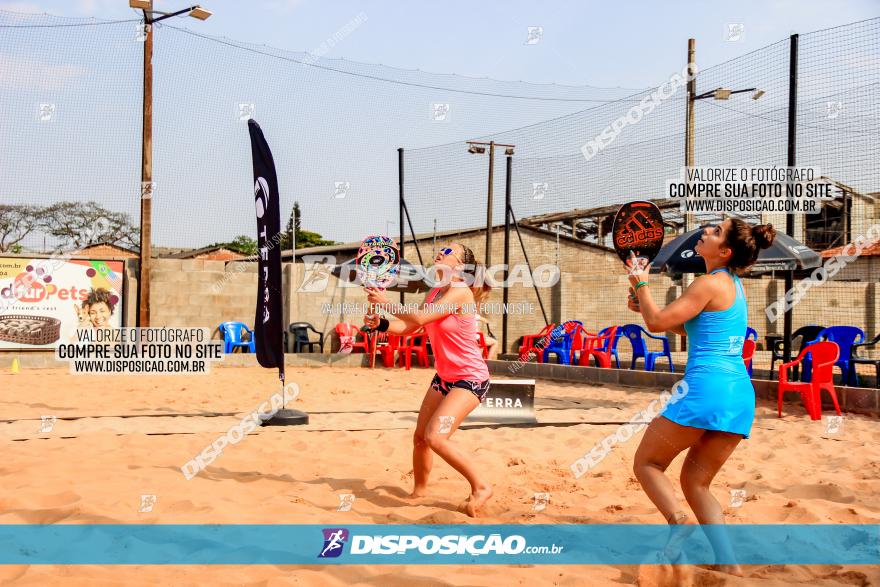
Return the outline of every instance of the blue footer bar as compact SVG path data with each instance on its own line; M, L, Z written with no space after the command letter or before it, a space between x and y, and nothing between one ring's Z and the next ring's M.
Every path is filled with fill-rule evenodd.
M0 525L0 564L280 564L303 565L346 564L701 564L815 564L880 565L880 525L744 525L673 527L665 525L292 525L151 525L135 524L67 525Z

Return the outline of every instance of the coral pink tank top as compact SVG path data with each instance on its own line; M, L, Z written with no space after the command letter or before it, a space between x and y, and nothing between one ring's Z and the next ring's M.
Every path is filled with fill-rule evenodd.
M474 334L476 318L474 314L450 315L443 318L424 325L429 338L435 358L435 366L437 373L442 380L450 382L461 380L483 382L490 378L488 368ZM441 290L435 289L427 297L424 303L432 303Z

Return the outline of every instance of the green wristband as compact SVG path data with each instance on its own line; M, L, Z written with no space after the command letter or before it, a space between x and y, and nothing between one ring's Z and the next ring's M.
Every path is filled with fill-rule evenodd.
M634 291L638 291L641 287L649 285L648 284L648 282L644 281L639 281L634 287Z

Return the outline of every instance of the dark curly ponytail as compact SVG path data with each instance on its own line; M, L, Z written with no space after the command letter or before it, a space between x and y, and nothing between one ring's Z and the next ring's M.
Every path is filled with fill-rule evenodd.
M730 218L730 228L727 234L726 245L732 249L732 254L727 266L731 271L740 272L746 269L756 262L760 250L770 247L773 243L776 235L776 231L772 224L757 225L753 226L738 218Z

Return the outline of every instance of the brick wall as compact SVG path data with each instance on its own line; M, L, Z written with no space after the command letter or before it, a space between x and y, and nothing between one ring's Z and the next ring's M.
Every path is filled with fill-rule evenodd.
M532 266L560 263L561 279L557 286L539 289L550 322L579 319L591 332L609 325L640 321L638 317L626 308L627 282L622 264L613 252L560 237L526 229L521 230ZM215 328L222 321L235 320L253 326L257 280L255 263L190 260L154 259L152 272L151 313L153 326L194 326ZM880 329L880 293L872 282L835 282L819 286L800 302L794 313L794 328L807 324L853 324L865 329L870 337ZM301 263L284 266L285 322L308 321L326 335L325 352L331 352L333 327L343 320L360 326L363 315L329 314L324 306L343 303L365 303L366 298L360 288L347 286L334 276L327 277L326 288L316 293L300 291L307 268ZM764 311L765 307L783 293L783 281L766 278L744 280L749 307L749 324L759 331L761 345L765 334L782 333L782 319L771 323ZM509 290L509 304L533 303L533 313L509 316L508 352L515 352L521 335L540 331L544 324L534 289L529 285L517 284ZM651 281L655 299L663 305L681 295L681 288L664 276L652 276ZM479 260L484 259L485 233L465 233L437 243L438 249L452 242L459 242L473 249ZM493 263L503 263L503 230L496 230L493 236ZM424 262L429 265L435 254L432 239L419 241ZM514 233L511 244L511 265L524 263L522 250ZM501 313L485 315L500 343L502 333ZM502 289L495 289L485 302L501 304ZM413 243L406 243L406 259L417 260ZM420 302L425 294L407 294L407 302ZM678 347L678 336L668 333L675 351ZM354 255L352 251L339 257L340 263ZM399 294L391 293L388 298L397 302ZM132 280L130 292L136 292L136 285Z

